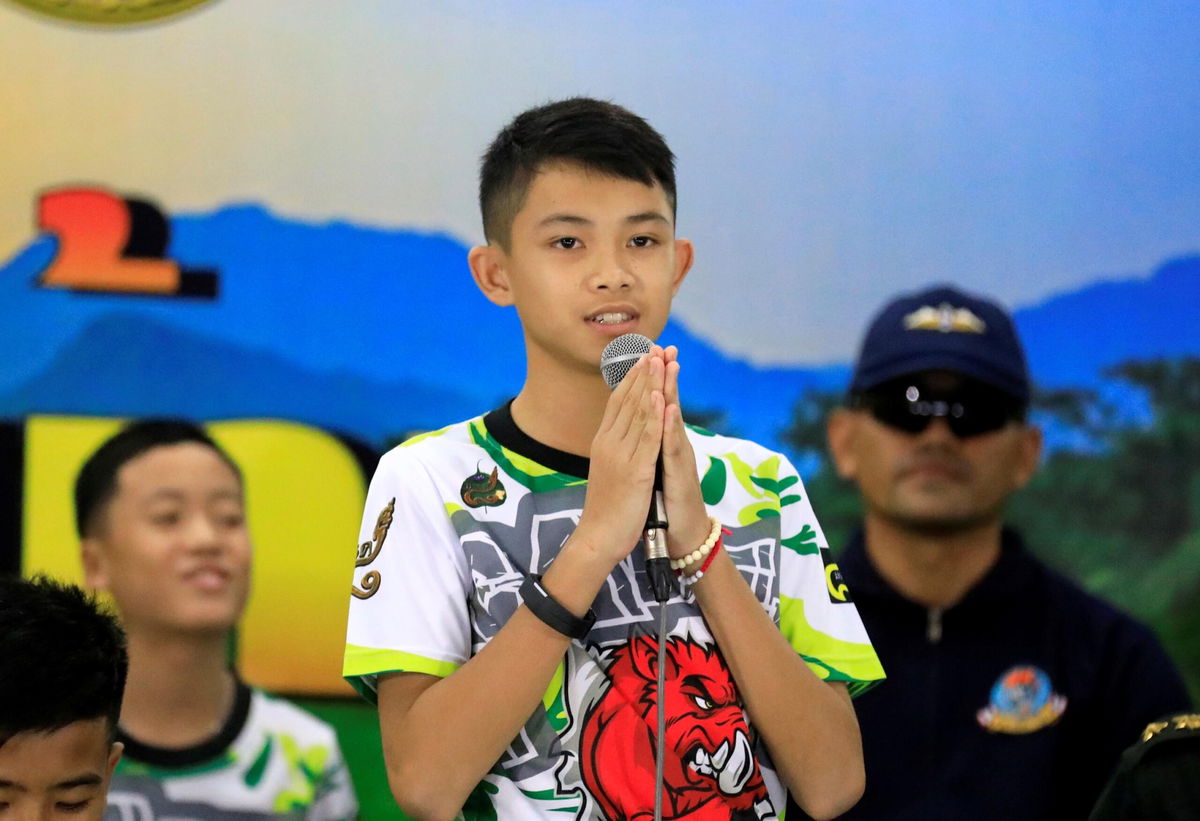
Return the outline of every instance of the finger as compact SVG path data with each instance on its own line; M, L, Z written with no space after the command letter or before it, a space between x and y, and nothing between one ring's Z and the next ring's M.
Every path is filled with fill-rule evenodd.
M656 429L655 436L660 437L663 423L662 393L661 386L664 379L662 361L654 357L647 357L643 380L642 391L637 400L636 412L632 423L626 434L630 441L630 447L637 447L637 443L645 434L645 428L649 426ZM657 393L658 399L654 398Z
M662 448L665 408L665 403L662 392L654 389L650 394L645 423L639 433L633 455L633 461L640 468L648 468L652 470Z
M649 355L650 361L650 368L649 373L651 377L654 388L661 390L665 389L665 378L667 364L661 348L655 345Z
M602 420L600 432L611 432L619 436L625 436L632 421L636 405L641 401L645 388L644 374L647 366L647 357L642 357L633 366L614 390L606 405L605 414Z
M678 404L669 404L666 408L664 430L664 442L663 446L665 457L669 455L681 470L695 470L695 453L690 440L687 435L686 425L683 419L681 409Z
M680 405L678 382L678 377L680 366L677 361L668 361L666 367L664 385L664 397L668 405Z

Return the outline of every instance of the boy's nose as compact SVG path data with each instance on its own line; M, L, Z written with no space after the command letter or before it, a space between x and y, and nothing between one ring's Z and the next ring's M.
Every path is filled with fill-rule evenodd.
M219 550L222 544L219 529L215 523L209 520L208 516L194 516L188 523L186 534L187 545L190 549L200 551L214 551Z
M618 255L597 260L597 268L592 277L592 286L598 290L622 290L631 288L635 279L622 259Z

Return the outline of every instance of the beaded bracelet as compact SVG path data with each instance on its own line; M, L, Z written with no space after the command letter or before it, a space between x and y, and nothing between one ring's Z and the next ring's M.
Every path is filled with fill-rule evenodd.
M689 575L680 575L680 581L683 585L688 586L693 585L702 579L715 558L722 545L723 538L719 537L700 568L695 572Z
M720 542L722 527L720 521L714 517L709 516L710 526L710 531L704 543L694 551L680 558L671 560L670 567L678 573L685 570L691 565L704 559L714 550L714 546Z

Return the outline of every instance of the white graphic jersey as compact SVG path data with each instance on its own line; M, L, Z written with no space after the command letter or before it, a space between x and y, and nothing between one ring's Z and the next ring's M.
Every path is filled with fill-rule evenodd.
M216 738L199 746L182 750L153 748L121 735L126 748L111 782L104 821L163 821L286 818L332 821L357 817L357 803L333 728L301 708L240 684L232 716Z
M506 408L411 440L383 456L369 489L358 546L343 674L366 698L374 700L377 675L395 670L448 676L493 638L520 604L518 591L528 573L544 573L579 521L586 489L587 460L549 448L522 434ZM573 641L536 711L462 809L465 819L631 818L653 807L657 606L649 593L640 549L616 567L592 606L597 619L586 639ZM750 442L690 429L705 504L730 532L723 546L788 641L822 680L846 682L853 695L884 675L825 543L799 477L784 457ZM681 590L668 602L666 818L775 818L784 806L784 790L764 747L742 709L735 684L692 596Z

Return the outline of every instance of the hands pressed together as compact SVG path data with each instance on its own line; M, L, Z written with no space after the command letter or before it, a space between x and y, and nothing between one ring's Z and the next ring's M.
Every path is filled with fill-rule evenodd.
M678 378L679 366L677 348L654 345L634 366L610 396L600 427L592 443L586 500L576 534L615 565L629 554L641 537L653 489L658 455L662 452L664 497L669 521L668 546L672 558L682 556L703 542L710 528L701 493L694 453L687 437L679 402Z

